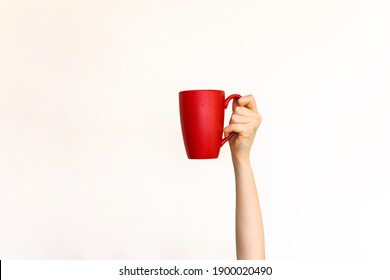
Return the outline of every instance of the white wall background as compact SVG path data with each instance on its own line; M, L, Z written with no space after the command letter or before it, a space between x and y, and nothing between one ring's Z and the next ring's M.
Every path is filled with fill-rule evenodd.
M178 91L185 89L208 88L224 89L227 93L254 94L264 119L253 147L252 159L264 218L268 259L357 259L389 257L390 139L389 127L390 61L390 1L345 0L311 1L307 0L221 1L54 1L0 0L0 258L35 259L235 259L234 218L234 180L228 145L224 146L218 160L191 161L186 158L181 136L178 107Z

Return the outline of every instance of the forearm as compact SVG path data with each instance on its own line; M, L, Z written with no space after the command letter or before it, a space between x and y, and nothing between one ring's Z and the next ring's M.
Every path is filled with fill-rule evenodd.
M251 167L249 156L238 158L233 156L233 163L236 181L236 245L237 259L265 259L264 233L261 212L255 181Z

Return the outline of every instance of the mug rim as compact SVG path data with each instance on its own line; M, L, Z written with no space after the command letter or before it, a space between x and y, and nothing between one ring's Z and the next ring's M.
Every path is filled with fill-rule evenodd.
M211 89L197 89L193 90L184 90L179 92L179 94L191 92L220 92L224 93L224 91L223 90Z

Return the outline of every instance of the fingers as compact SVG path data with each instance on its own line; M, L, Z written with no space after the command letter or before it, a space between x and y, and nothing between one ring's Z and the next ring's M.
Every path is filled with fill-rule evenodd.
M244 137L248 137L252 135L254 135L255 132L257 127L253 126L254 125L242 124L231 124L225 128L224 129L224 135L227 136L231 133L234 132Z
M252 121L253 121L253 117L249 116L246 116L237 114L233 114L231 117L229 124L230 122L230 124L235 123L239 123L243 124L248 123Z
M256 105L254 100L252 96L246 96L237 100L237 105L234 107L232 116L230 120L230 123L247 123L252 122L256 124L258 126L260 125L262 121L262 117L261 116L257 111ZM247 105L248 104L252 104L249 106L253 106L255 107L251 107L256 109L255 111L243 106L239 105L241 101L241 104L246 104L244 103L248 101ZM242 101L242 98L246 98L246 100Z
M257 113L257 106L254 98L253 95L246 95L248 96L243 96L237 100L237 105L239 105L235 108L239 107L239 106L248 108L248 109Z
M232 102L232 107L233 113L235 111L237 106L238 106L238 102L237 99L233 99Z
M231 133L234 132L244 136L243 134L248 131L247 130L248 126L245 124L231 124L225 128L224 129L224 135L227 136Z
M225 136L230 134L231 132L235 132L240 135L246 137L254 134L261 123L262 119L261 115L258 113L256 104L254 99L252 95L247 95L249 96L244 96L237 100L233 100L233 113L230 120L229 125L224 130Z
M240 106L236 106L233 110L233 114L237 114L239 115L251 117L254 117L259 114L258 113L249 109L250 108Z

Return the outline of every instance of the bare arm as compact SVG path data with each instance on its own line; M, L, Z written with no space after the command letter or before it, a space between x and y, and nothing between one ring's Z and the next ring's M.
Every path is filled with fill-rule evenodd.
M233 131L237 133L229 142L231 150L236 182L236 247L237 259L265 259L265 250L263 225L260 206L255 181L250 162L250 150L257 130L261 122L261 117L257 110L256 104L253 96L244 96L233 103L233 112L230 124L224 131L226 136Z

